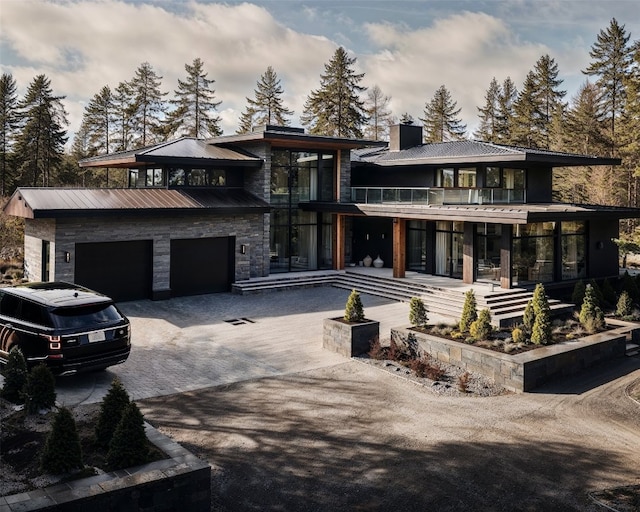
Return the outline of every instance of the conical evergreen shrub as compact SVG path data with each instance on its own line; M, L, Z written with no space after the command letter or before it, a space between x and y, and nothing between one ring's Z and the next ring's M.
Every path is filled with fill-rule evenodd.
M365 319L363 307L361 300L360 295L357 290L353 289L349 296L345 307L344 320L347 322L361 322Z
M409 320L412 325L418 327L425 327L428 321L427 311L423 300L418 297L411 297L409 305L410 309L409 314Z
M491 323L491 315L489 309L483 309L476 320L472 322L469 329L471 337L472 337L476 340L484 340L488 339L491 334L493 330Z
M65 473L83 467L81 445L74 418L69 410L62 406L57 412L54 418L52 428L46 439L45 445L41 458L41 469L45 472L53 474Z
M26 411L30 414L36 413L42 409L51 409L55 404L56 397L55 386L55 378L50 369L45 364L39 364L31 369L28 375L26 383L23 390Z
M122 417L115 431L109 447L107 458L107 466L112 470L130 467L142 464L147 462L149 454L143 416L135 403L131 402L126 407L123 412Z
M27 380L28 374L26 363L22 352L17 346L10 350L4 370L4 383L0 395L7 400L17 404L25 403L22 392Z
M533 326L535 321L535 314L533 305L533 301L531 298L527 303L523 315L523 324L522 328L527 336L530 336L533 330Z
M640 299L640 293L638 284L636 280L626 270L622 278L622 290L627 291L631 298L633 302L638 302Z
M592 286L588 285L586 289L585 298L582 305L579 316L579 320L581 324L586 331L592 333L603 328L605 324L604 315L602 309L600 308L596 292Z
M585 283L581 280L575 284L572 295L571 300L575 304L577 308L580 308L584 299L585 292L586 288Z
M99 416L95 431L96 444L104 448L108 448L114 433L121 419L124 410L130 402L129 396L119 379L115 377L107 394L101 403Z
M621 317L625 317L630 316L633 312L633 303L630 296L627 291L623 291L620 296L617 302L616 315Z
M552 341L552 328L550 314L550 309L543 285L539 282L536 286L532 300L532 305L535 316L535 320L531 332L531 341L535 344L546 345Z
M617 300L615 291L609 279L605 279L602 284L601 290L603 299L601 306L602 307L606 306L611 307L616 304Z
M478 318L477 309L477 304L476 300L475 295L472 289L466 292L465 296L465 300L461 316L459 323L459 328L460 332L464 333L469 331L470 325Z
M599 307L603 307L605 302L605 299L601 288L598 283L595 279L591 279L589 283L593 289L597 302L597 303ZM585 290L585 294L586 296L586 292Z

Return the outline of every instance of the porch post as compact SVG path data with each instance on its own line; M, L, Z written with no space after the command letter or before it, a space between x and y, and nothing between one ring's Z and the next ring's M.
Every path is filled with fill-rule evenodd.
M466 284L472 284L474 279L474 254L475 224L469 222L465 222L464 225L463 248L463 282Z
M335 224L333 244L333 253L334 269L339 270L343 270L345 267L345 216L338 214L335 217Z
M500 255L500 284L501 288L511 289L512 285L511 257L513 225L509 224L504 224L500 227L502 228L502 233Z
M393 278L404 278L406 271L406 219L394 218L393 221Z

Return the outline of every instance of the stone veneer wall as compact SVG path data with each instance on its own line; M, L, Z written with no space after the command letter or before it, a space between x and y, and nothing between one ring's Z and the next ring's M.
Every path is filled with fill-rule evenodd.
M519 354L511 355L469 345L404 328L391 329L391 338L400 345L412 344L421 354L428 354L436 360L487 376L496 383L511 391L522 392L531 390L556 378L570 376L604 361L625 356L627 334L631 332L634 336L639 327L634 325L619 323L621 327L572 341L540 348Z
M153 268L152 289L154 293L169 290L170 278L170 239L182 239L235 236L235 281L247 279L251 276L268 275L268 239L265 247L264 224L264 214L224 215L189 214L169 216L61 218L54 222L49 219L27 219L25 225L25 264L29 269L30 280L40 280L41 239L56 240L51 248L55 263L52 267L51 279L74 282L75 243L84 243L138 240L153 240ZM240 254L239 246L244 243L248 248L246 255ZM64 262L65 252L71 253L71 263Z
M340 152L340 184L339 182L340 192L339 202L351 202L351 167L350 150L345 149Z

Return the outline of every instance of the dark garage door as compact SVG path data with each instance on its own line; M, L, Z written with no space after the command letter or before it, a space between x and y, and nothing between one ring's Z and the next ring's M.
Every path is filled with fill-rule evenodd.
M76 244L75 269L75 282L105 294L116 300L120 301L150 298L152 285L152 250L153 246L151 240L138 241L91 243L84 243Z
M173 296L181 296L230 291L234 273L234 255L235 237L217 237L215 238L189 239L177 239L171 240L171 255L170 285Z

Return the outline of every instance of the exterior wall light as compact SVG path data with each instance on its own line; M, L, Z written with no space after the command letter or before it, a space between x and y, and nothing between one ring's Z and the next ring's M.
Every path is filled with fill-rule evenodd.
M244 255L245 253L246 255L246 246L245 244L241 244L240 247L240 253Z
M64 261L67 263L71 262L70 261L70 252L66 251L64 253Z

